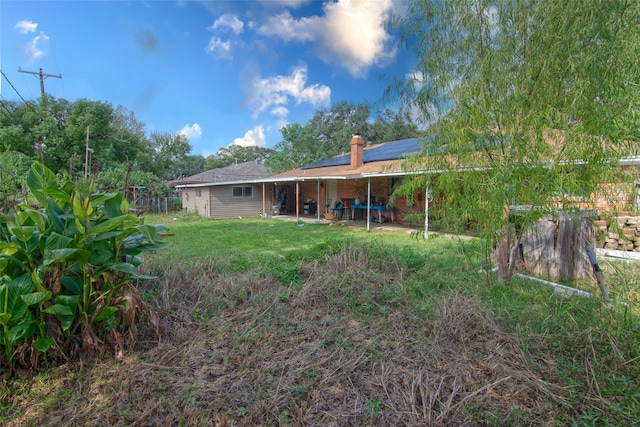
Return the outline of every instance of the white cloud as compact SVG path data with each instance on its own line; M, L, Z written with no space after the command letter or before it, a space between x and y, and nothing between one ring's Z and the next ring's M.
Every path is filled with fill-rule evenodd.
M311 0L261 0L262 4L269 7L285 7L296 8L302 5L307 4L311 2Z
M295 19L288 10L272 16L267 19L266 23L261 26L257 30L259 34L267 36L275 36L280 38L287 42L293 41L300 42L312 41L316 40L321 33L324 26L324 22L323 18L317 16Z
M42 33L35 37L29 42L25 45L25 51L28 57L30 62L34 61L45 55L45 53L40 47L41 43L43 43L49 40L49 38L46 34Z
M221 33L231 32L236 36L243 32L244 23L238 19L236 15L228 14L224 14L214 21L214 23L209 27L207 29L215 33L214 34L209 41L208 45L205 49L206 52L211 54L215 57L221 59L233 59L232 50L232 41L228 38L225 42L220 36Z
M324 16L305 17L296 19L287 10L268 19L257 31L261 35L278 37L287 42L314 42L321 59L329 63L334 63L347 69L353 77L363 77L371 66L384 64L395 57L395 50L391 45L391 38L385 28L385 21L391 11L399 6L394 0L340 0L336 2L328 2L324 4Z
M280 105L275 107L271 110L271 114L275 116L281 117L285 117L287 116L289 111L286 107Z
M262 125L257 125L254 129L248 130L242 138L238 138L234 139L233 145L237 145L245 147L252 146L265 147L266 141L264 133L264 129Z
M185 136L188 140L197 139L201 137L202 135L202 130L201 126L197 123L195 123L191 125L187 124L183 126L183 127L178 133Z
M14 27L15 30L20 34L27 34L35 32L37 28L38 24L31 21L27 21L23 20L17 23Z
M205 51L211 54L217 58L224 59L232 59L233 57L231 51L231 42L228 40L224 41L219 38L214 36L210 40L208 45Z
M237 35L243 32L243 27L244 25L242 21L240 21L236 15L229 14L225 14L216 19L214 23L209 29L215 31L224 31L229 30Z
M297 66L293 69L290 75L272 77L264 79L258 78L253 79L250 86L250 97L249 102L252 106L254 110L254 118L264 111L270 109L271 113L280 116L287 111L286 106L291 100L297 105L305 103L315 107L325 107L329 105L330 101L331 89L327 86L320 84L307 85L307 68L305 64Z
M327 58L336 60L340 64L348 69L353 76L362 76L371 65L384 63L395 56L395 50L389 47L390 37L385 30L385 20L392 7L392 0L345 1L343 0L336 3L328 3L325 7L327 26L326 36L321 40L322 50L321 55Z

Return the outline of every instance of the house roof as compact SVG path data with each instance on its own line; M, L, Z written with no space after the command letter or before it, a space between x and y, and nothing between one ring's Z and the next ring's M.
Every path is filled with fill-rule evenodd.
M396 160L409 154L418 152L420 148L420 141L416 138L412 138L379 144L364 148L363 153L363 163L369 163L390 160ZM301 169L309 169L333 166L341 166L350 164L351 154L348 153L337 156L321 160L302 167Z
M351 169L351 154L348 153L314 162L305 166L268 177L268 181L302 180L309 179L313 180L322 179L353 179L359 177L381 175L403 175L411 172L402 169L402 160L409 155L420 152L421 140L414 138L395 141L363 147L363 165L355 169Z
M410 155L420 152L422 144L428 143L429 139L419 138L413 138L363 147L363 165L355 169L351 168L351 153L348 153L314 162L299 168L272 175L264 165L250 162L234 165L225 168L215 169L174 182L177 187L181 187L222 185L241 182L248 183L260 183L294 181L333 179L350 179L383 176L389 177L414 174L421 172L417 170L407 170L403 168L403 160ZM620 165L640 165L640 156L636 155L621 158ZM467 169L487 168L482 162ZM435 173L440 171L430 171Z
M270 169L263 164L253 161L230 165L226 167L213 169L191 176L176 180L171 181L169 184L176 187L191 186L195 186L205 184L215 184L252 181L267 177L272 173Z

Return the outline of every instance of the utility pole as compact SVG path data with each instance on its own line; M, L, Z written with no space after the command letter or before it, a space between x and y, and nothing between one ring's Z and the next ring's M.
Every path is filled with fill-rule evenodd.
M46 101L46 96L45 92L44 79L48 77L62 78L61 74L57 75L47 74L43 73L42 67L41 69L40 67L39 72L29 71L23 70L19 67L18 71L21 72L31 74L39 77L40 82L41 90L42 103L44 104Z

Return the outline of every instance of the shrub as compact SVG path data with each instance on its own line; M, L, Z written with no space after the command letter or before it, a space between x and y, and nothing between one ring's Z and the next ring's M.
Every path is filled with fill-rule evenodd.
M100 193L93 190L93 185L86 180L59 185L54 174L42 165L34 164L27 175L27 187L33 199L18 206L0 219L0 348L2 352L0 367L6 375L11 375L18 362L23 369L37 369L49 357L70 359L88 353L122 351L127 341L131 348L137 339L136 315L146 308L159 334L160 326L155 315L140 297L131 280L138 278L137 267L141 261L138 254L163 248L159 233L167 228L161 225L145 225L142 219L130 214L128 203L119 192Z

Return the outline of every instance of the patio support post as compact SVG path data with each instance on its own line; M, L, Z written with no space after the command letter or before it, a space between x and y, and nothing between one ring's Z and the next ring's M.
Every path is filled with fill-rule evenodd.
M367 183L367 230L369 233L370 229L370 214L371 194L371 179L369 176Z
M267 217L266 206L266 201L265 203L266 197L266 193L265 195L266 187L266 186L264 182L262 184L262 215L263 217Z
M296 181L296 219L299 220L299 181Z
M425 194L425 225L424 238L428 240L428 224L429 204L429 186L427 183Z
M319 210L320 202L320 180L317 180L317 189L316 208L316 213L317 219L319 222L320 218L320 208Z

